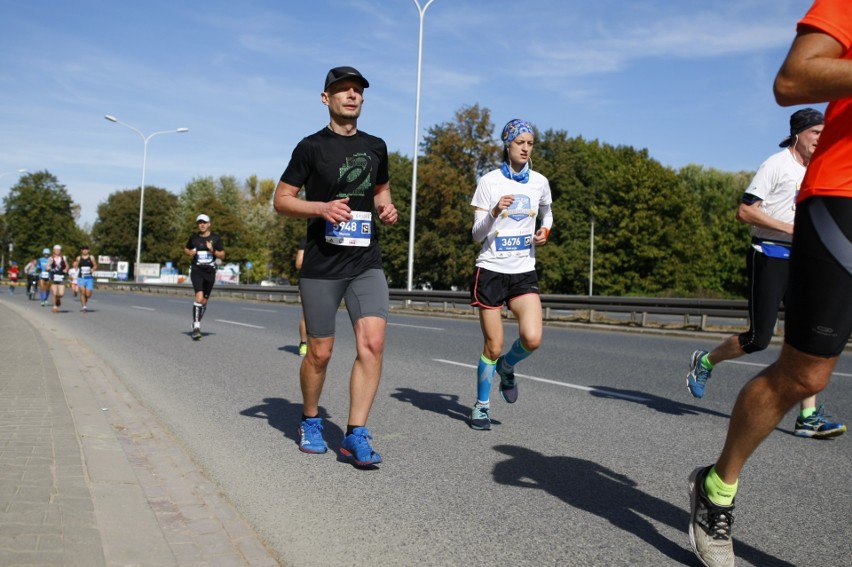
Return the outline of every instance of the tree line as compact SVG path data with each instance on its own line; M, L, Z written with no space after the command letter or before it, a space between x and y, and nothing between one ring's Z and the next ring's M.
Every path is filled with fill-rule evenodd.
M542 293L581 294L588 293L592 222L594 226L594 294L615 296L742 297L746 289L745 252L748 245L748 227L734 219L738 202L753 172L726 172L691 164L676 171L651 158L646 150L572 137L562 130L537 131L531 166L549 179L553 198L554 227L547 245L535 251ZM283 276L294 282L299 278L293 262L306 221L276 216L270 204L277 180L252 177L242 182L231 176L193 178L178 195L153 185L145 188L142 249L142 262L172 263L185 273L191 260L182 253L188 236L195 230L195 216L202 211L213 219L213 229L226 241L226 261L242 265L241 282L255 283L270 276ZM493 138L495 127L488 109L475 105L458 110L451 121L430 127L423 139L418 165L414 258L414 278L432 281L436 289L467 289L479 247L470 236L473 213L470 203L479 176L499 165L503 146ZM79 209L58 179L47 171L24 174L5 198L0 230L4 246L14 243L12 258L20 262L40 256L41 249L60 242L69 256L88 242L95 253L133 262L136 254L140 188L115 191L98 206L97 217L89 231L78 226ZM386 272L392 287L404 288L407 282L412 160L394 151L389 155L392 196L401 216L398 225L379 227Z

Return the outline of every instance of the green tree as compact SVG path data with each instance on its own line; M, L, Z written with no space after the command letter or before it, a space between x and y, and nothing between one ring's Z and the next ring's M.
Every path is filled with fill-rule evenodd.
M599 177L593 212L597 220L596 227L600 227L600 238L596 240L595 286L602 295L638 295L681 294L697 288L699 275L696 270L689 268L694 257L695 243L699 243L707 237L705 228L692 222L699 214L697 206L674 171L649 158L647 150L603 145L602 162L605 169ZM686 226L690 236L686 238Z
M554 218L553 227L547 245L536 249L537 267L541 290L546 293L582 294L588 291L588 281L590 224L595 200L593 185L597 173L593 172L594 157L600 150L599 144L586 142L583 138L569 138L565 131L549 130L536 137L533 161L536 170L548 178L553 200L552 213Z
M107 255L129 261L132 266L135 261L138 239L140 196L139 188L118 191L110 194L106 201L99 204L97 218L92 228L93 253ZM176 195L162 188L146 186L144 200L144 210L142 232L141 259L142 263L163 263L169 261L176 262L179 258L173 244L180 236L176 230L177 222L178 199Z
M709 268L702 271L697 294L703 296L743 297L747 290L745 251L749 245L749 226L736 220L736 212L742 195L753 176L753 172L729 173L693 164L683 167L678 174L698 205L700 216L694 220L702 223L707 228L707 239L696 248L698 264Z
M473 241L470 233L473 213L470 203L479 176L492 169L499 163L501 146L493 140L494 125L491 121L489 111L476 105L458 110L454 121L430 128L424 139L422 167L418 172L418 182L414 271L415 279L421 278L430 280L439 288L468 287L473 267L480 244Z
M60 184L55 176L45 170L26 174L10 190L4 201L5 214L4 243L14 245L13 258L24 262L33 257L40 257L42 248L50 248L55 244L61 244L66 255L73 255L89 238L78 226L75 221L79 216L79 206L74 203L64 185Z
M301 219L294 219L278 216L271 203L278 181L271 179L262 179L252 176L245 182L245 193L246 197L245 214L246 229L255 235L256 246L250 259L254 266L247 275L253 283L269 277L284 277L295 284L299 278L295 265L295 258L299 240L305 231L305 221Z
M382 251L383 265L390 287L404 289L407 285L408 259L408 248L410 229L411 187L413 161L406 156L394 152L389 154L389 170L392 200L398 211L398 221L396 225L390 226L379 224L377 228Z

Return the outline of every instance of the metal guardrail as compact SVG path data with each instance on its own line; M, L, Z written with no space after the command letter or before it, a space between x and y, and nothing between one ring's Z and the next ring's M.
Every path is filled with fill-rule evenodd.
M606 319L607 314L629 314L628 323L644 327L650 325L652 316L674 316L683 318L683 326L707 330L709 318L744 319L748 317L746 300L591 296L545 294L541 296L544 319L548 321L569 320L582 320L588 322L598 322ZM398 302L407 307L422 308L433 311L453 312L475 314L475 310L469 305L469 292L434 290L430 291L390 289L390 302ZM271 286L218 284L215 289L216 295L259 301L294 303L299 302L297 286ZM187 284L152 284L129 282L99 283L104 288L132 292L192 295L192 288Z

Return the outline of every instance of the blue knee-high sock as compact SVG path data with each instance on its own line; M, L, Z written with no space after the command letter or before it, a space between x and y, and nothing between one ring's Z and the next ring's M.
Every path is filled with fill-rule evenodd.
M496 361L489 360L483 353L480 358L477 370L477 402L488 402L490 398L490 393L492 382L496 369Z
M533 351L528 351L523 345L519 337L512 345L510 349L504 357L503 361L505 370L512 370L515 365L526 358L531 355Z

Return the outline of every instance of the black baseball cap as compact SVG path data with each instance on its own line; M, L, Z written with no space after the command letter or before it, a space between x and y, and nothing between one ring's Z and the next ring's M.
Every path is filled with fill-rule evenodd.
M369 88L369 82L361 74L357 69L347 66L338 67L332 68L328 73L325 81L324 92L327 92L331 85L343 79L354 79L362 82L364 88Z
M802 132L815 126L824 124L824 115L818 110L811 108L804 108L793 113L790 118L790 135L783 139L778 145L783 148L787 147L793 143L793 138Z

